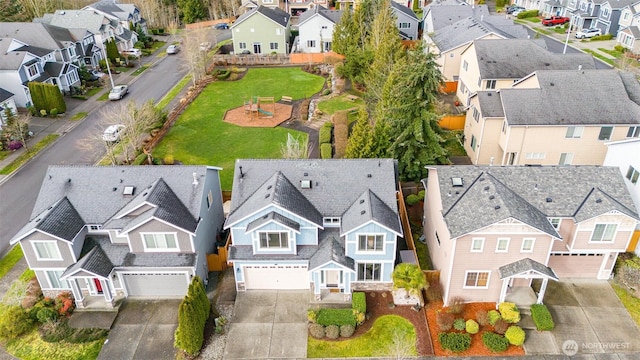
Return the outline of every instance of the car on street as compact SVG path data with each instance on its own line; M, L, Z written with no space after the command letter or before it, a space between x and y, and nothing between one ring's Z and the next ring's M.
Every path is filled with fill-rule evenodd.
M593 37L602 35L601 29L597 28L590 28L588 29L583 29L577 32L576 31L575 37L578 39L591 38Z
M181 49L177 46L179 45L169 45L166 50L166 53L169 54L177 54L180 50Z
M115 124L117 125L111 125L105 129L103 134L102 137L104 141L112 143L117 142L121 139L121 135L125 129L125 125L119 124Z
M224 30L229 29L229 25L226 23L219 23L215 25L214 24L214 29L219 30Z
M109 100L119 100L123 98L128 92L128 85L117 85L110 91L108 96Z
M121 53L124 55L139 57L142 55L141 50L136 48L132 48L132 49L123 50Z

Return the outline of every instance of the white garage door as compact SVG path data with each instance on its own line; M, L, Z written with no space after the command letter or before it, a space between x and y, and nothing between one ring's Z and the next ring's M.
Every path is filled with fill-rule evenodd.
M287 290L310 289L310 284L307 265L286 265L272 266L267 265L263 266L244 266L245 289L250 290Z
M549 265L555 272L559 278L589 278L596 279L604 258L602 254L551 254L549 261Z
M128 296L185 296L188 288L188 277L186 273L127 273L122 275Z

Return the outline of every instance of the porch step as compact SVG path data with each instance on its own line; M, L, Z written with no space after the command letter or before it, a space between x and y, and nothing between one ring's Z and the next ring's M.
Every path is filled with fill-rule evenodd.
M518 308L520 311L521 315L529 315L530 317L531 313L530 306L518 306Z
M535 330L536 330L536 328L535 323L534 323L530 314L522 314L521 312L521 321L516 325L519 325L522 329Z

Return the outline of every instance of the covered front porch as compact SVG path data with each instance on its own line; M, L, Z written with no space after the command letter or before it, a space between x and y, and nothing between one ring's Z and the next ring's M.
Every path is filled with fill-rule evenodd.
M84 309L89 306L92 308L100 307L105 308L115 308L118 298L124 298L124 293L118 294L114 287L111 277L114 267L100 246L94 246L82 259L65 270L61 277L62 280L66 280L71 287L72 293L75 300L76 309Z
M504 302L510 302L514 303L520 308L528 308L533 304L542 304L549 279L558 281L558 277L552 269L536 261L529 258L525 258L509 264L502 266L498 269L502 283L498 304ZM539 291L536 293L531 286L532 279L540 279L541 283Z
M309 269L313 291L313 302L328 302L332 301L343 302L350 302L352 289L351 284L352 279L355 279L355 261L350 257L346 256L344 248L340 242L334 238L329 238L322 242L317 251L311 258L309 262Z

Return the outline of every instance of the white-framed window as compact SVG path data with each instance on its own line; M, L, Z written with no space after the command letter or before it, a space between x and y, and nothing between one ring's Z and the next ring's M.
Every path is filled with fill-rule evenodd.
M542 152L536 152L532 153L527 153L525 154L525 158L529 160L538 160L545 159L546 155L546 153Z
M404 22L400 22L399 25L399 29L410 29L411 27L411 23Z
M339 227L341 223L341 218L339 217L323 217L323 226L326 227Z
M210 189L207 195L207 208L210 209L213 203L213 197L212 192Z
M472 113L473 117L476 121L477 122L479 122L479 112L475 106L474 105Z
M178 251L178 245L175 233L142 233L143 243L145 251L161 252L165 251L167 252Z
M77 72L76 71L72 71L67 74L67 79L69 84L72 84L78 81L79 81L79 76Z
M240 42L239 44L239 48L242 49L246 49L247 47L247 46L246 42Z
M560 218L550 218L549 220L551 224L554 228L554 229L558 230L560 226L561 220Z
M640 137L640 126L631 126L633 127L629 127L626 138L627 137L629 138L634 137Z
M510 241L510 238L498 238L497 240L495 253L496 252L499 253L504 253L508 252L509 245Z
M270 45L270 49L273 50L277 50L278 48L278 43L276 42L271 42Z
M61 261L62 259L61 253L58 246L57 241L53 240L35 240L31 242L34 249L36 256L37 260L44 261Z
M317 46L314 44L316 43L315 40L308 40L307 43L307 47L311 47L310 48Z
M535 238L523 238L521 250L522 253L530 253L534 251Z
M71 57L74 57L76 55L75 48L73 47L69 47L71 48L67 48L69 49L69 53Z
M358 237L358 251L384 251L384 234L359 234Z
M583 133L584 127L580 126L568 126L567 129L566 133L565 138L581 138Z
M26 70L29 77L29 78L33 78L37 76L39 73L37 66L37 64L33 64L29 66L28 66Z
M628 170L626 174L626 178L632 182L633 185L637 184L638 180L638 179L640 175L639 171L632 166L629 166Z
M488 288L490 273L490 271L479 271L467 270L465 276L465 283L463 288Z
M497 80L493 79L495 80L486 80L486 89L495 89Z
M259 232L259 247L262 249L289 249L289 236L288 232Z
M463 60L463 64L462 66L465 71L469 70L468 69L468 62L465 60Z
M605 7L606 8L602 9L602 17L607 18L608 18L609 14L609 9Z
M472 243L470 251L473 252L483 252L483 250L485 239L483 238L473 238L472 241Z
M617 228L617 224L596 224L592 233L590 240L590 242L613 242Z
M623 16L623 20L627 20L629 16L629 12L625 11Z
M358 281L381 281L381 274L382 264L378 263L372 263L366 262L368 263L357 263L357 277Z
M477 141L474 135L472 135L471 142L470 144L472 149L473 150L475 151L476 149Z
M573 158L573 153L562 153L560 157L559 164L560 165L571 165Z
M46 274L50 286L49 289L69 289L71 288L67 281L65 280L61 280L60 277L62 276L63 272L62 270L47 270L43 272Z
M601 126L600 132L598 138L598 140L610 140L612 134L613 128L612 126L603 126L602 128Z

